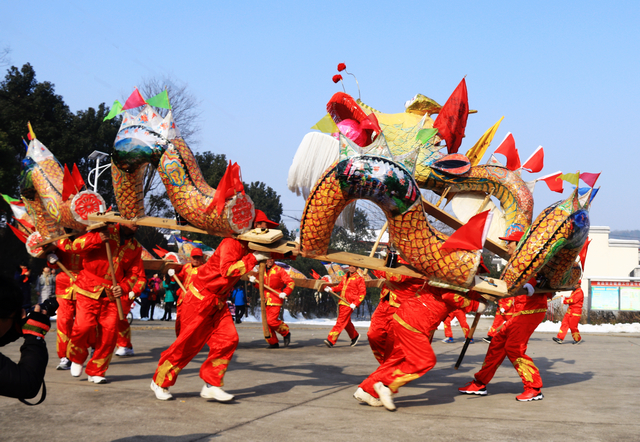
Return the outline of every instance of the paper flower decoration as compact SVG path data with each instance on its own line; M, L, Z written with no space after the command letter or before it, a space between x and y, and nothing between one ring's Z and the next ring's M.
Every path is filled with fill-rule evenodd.
M339 81L343 80L343 77L341 75L337 74L333 76L332 79L334 83L338 83Z
M337 70L340 72L346 69L346 64L344 63L339 63L337 67Z

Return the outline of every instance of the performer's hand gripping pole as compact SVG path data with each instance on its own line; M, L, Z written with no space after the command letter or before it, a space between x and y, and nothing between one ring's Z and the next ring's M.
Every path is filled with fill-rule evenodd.
M110 246L108 240L105 243L106 252L109 264L109 268L112 279L113 286L117 286L117 282L113 265L113 261ZM118 316L121 321L125 319L124 315L121 301L119 297L116 297L115 300L118 312Z
M47 258L49 263L53 265L54 264L55 264L69 277L72 282L75 282L75 278L71 272L66 268L55 254L49 254Z
M175 272L175 270L174 269L170 269L168 272L169 274L183 291L183 292L186 296L187 291L183 284Z

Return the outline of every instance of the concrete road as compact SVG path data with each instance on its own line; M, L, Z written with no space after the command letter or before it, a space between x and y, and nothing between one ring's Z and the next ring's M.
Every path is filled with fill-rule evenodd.
M165 402L157 400L148 387L161 352L169 346L174 336L173 323L134 321L133 338L136 356L127 358L114 357L107 374L110 384L98 385L88 383L85 376L73 379L67 371L56 371L54 326L47 338L51 358L46 376L47 398L42 405L28 407L13 399L0 398L0 441L207 441L211 440L240 441L441 441L513 441L607 441L640 440L640 335L586 335L583 345L555 344L548 333L535 333L531 339L528 352L542 372L544 400L519 404L514 397L523 391L520 379L507 360L488 387L489 395L484 397L459 395L456 388L464 385L481 366L488 345L481 342L471 345L460 371L453 368L462 346L461 338L454 344L441 343L442 332L437 332L433 343L438 359L436 368L403 388L394 398L399 409L394 413L358 403L352 396L358 384L378 366L368 347L364 328L360 343L352 349L345 333L331 350L323 344L330 328L322 326L292 325L292 343L289 348L267 349L259 323L239 324L240 344L225 378L225 390L237 396L234 401L225 404L203 399L198 395L203 383L197 372L207 353L203 351L181 372L177 384L170 389L176 400ZM20 347L15 343L1 349L2 353L17 361ZM489 322L480 324L477 337L484 336ZM454 326L454 335L461 336L460 329Z

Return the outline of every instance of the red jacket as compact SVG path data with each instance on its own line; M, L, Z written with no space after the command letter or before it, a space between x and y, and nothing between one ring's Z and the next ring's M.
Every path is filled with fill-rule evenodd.
M348 272L344 275L340 283L336 286L331 288L332 292L341 294L339 295L350 303L346 303L340 299L339 304L349 306L349 304L355 304L357 307L361 303L366 295L366 287L364 279L357 271L351 277Z
M254 256L239 240L232 238L225 238L208 261L198 268L198 272L193 279L193 283L189 289L197 298L202 299L209 296L217 297L226 301L227 294L244 274L253 269L257 262Z
M109 293L112 283L105 245L101 240L98 232L92 231L76 239L72 245L72 252L83 256L83 266L74 285L74 290L81 294L97 300L105 290ZM119 224L111 224L108 228L108 234L116 280L118 284L122 289L125 297L131 290L138 296L144 287L146 282L141 254L143 249L135 237L122 241Z
M283 301L278 295L280 292L284 292L287 296L291 294L295 285L293 280L286 271L277 265L274 264L272 267L265 272L265 276L264 283L278 292L277 294L265 288L264 292L266 305L273 306L281 306ZM258 288L260 284L253 284Z
M192 263L186 263L181 269L179 273L176 273L176 275L184 287L188 290L190 290L190 287L193 283L193 279L195 275L197 275L199 267L193 267ZM181 287L178 290L178 300L176 305L180 306L183 301L184 297L184 292Z
M582 289L579 287L575 290L574 290L569 298L564 298L563 303L569 306L568 310L570 313L578 316L582 316L582 311L584 300L584 294Z
M417 294L427 281L423 279L401 275L386 271L373 270L374 275L378 278L387 280L382 287L380 297L381 301L388 296L389 305L395 307L399 307L404 300L417 296Z
M58 256L59 260L76 279L82 267L82 256L78 254L72 253L72 245L73 243L68 237L57 241L54 245L58 248L55 253ZM73 285L69 277L65 272L61 271L56 277L56 296L65 299L75 299Z

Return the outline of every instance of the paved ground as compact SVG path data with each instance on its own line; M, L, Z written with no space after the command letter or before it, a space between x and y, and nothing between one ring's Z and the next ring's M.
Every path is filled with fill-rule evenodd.
M160 402L148 388L160 354L173 340L173 323L135 321L133 333L136 357L114 359L107 374L110 383L105 385L88 384L85 374L78 380L65 371L56 371L54 328L47 340L51 355L46 380L48 393L45 403L30 408L12 399L0 398L0 440L103 441L295 441L302 440L341 441L486 440L497 441L510 440L605 441L640 440L640 368L640 335L586 335L583 345L558 345L551 341L552 334L536 333L531 339L528 352L542 372L545 400L521 404L513 399L523 390L520 379L508 361L499 369L485 397L458 395L456 388L466 383L481 366L488 344L478 343L471 345L460 371L452 369L463 343L447 344L433 340L439 363L432 371L402 389L395 399L399 410L394 413L360 404L351 397L357 386L377 365L364 338L355 348L350 348L344 333L335 348L326 348L322 342L330 328L321 326L297 325L292 326L292 345L285 349L267 349L258 324L243 324L238 327L241 342L225 379L225 389L237 397L233 402L224 404L199 398L202 382L197 373L206 354L202 351L180 375L178 382L171 390L177 400ZM13 344L1 349L5 355L17 360L19 345ZM483 336L489 322L480 324L477 336ZM454 327L454 334L460 337L460 330ZM436 339L443 339L442 332L437 332Z

